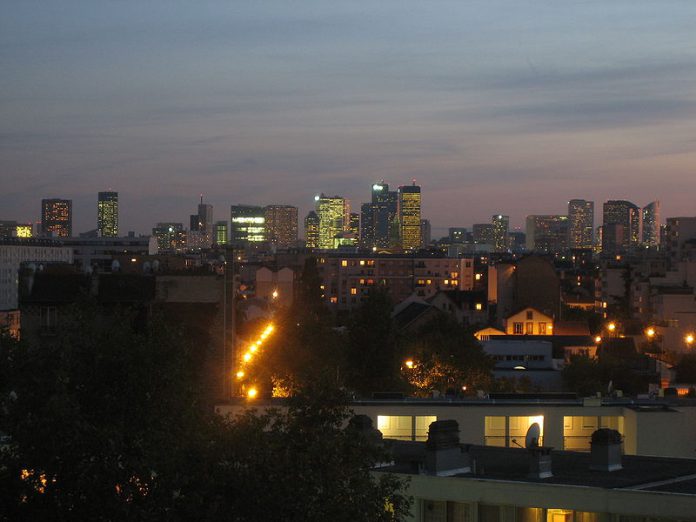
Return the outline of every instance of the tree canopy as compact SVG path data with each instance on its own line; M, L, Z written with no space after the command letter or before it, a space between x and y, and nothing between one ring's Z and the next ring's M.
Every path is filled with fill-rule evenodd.
M151 318L145 327L136 328L128 315L107 313L94 306L76 307L55 339L32 346L3 337L0 342L0 450L0 516L14 520L370 520L402 520L409 508L402 481L388 474L377 478L369 472L373 464L383 458L379 448L343 428L350 413L341 397L330 385L303 385L284 411L252 412L228 421L202 406L200 395L200 366L204 356L202 348L188 342L178 329L161 317Z

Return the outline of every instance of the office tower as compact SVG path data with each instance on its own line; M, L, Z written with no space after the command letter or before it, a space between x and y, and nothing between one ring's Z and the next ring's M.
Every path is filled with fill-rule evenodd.
M421 219L421 234L422 242L421 247L424 248L428 248L432 240L431 235L431 222L427 219Z
M392 225L398 211L398 203L399 199L398 192L389 190L389 185L383 181L373 184L372 189L372 205L374 229L374 246L385 248L390 247L392 240Z
M63 199L43 199L41 211L42 235L47 236L72 237L72 201Z
M450 227L448 230L448 234L449 242L453 244L461 244L466 243L467 239L468 231L466 228L460 227Z
M250 243L255 243L262 242L266 240L265 211L264 207L247 205L233 205L231 208L231 219L230 242L235 246L244 246Z
M414 180L412 185L399 187L398 192L398 214L400 225L400 229L401 245L404 250L412 250L421 248L422 243L421 228L421 187L416 185Z
M215 222L213 235L214 237L214 242L218 245L226 245L229 239L229 235L228 222L225 220Z
M310 211L306 217L304 222L305 234L305 244L307 248L319 248L319 236L320 222L319 217L315 211Z
M160 222L152 230L152 235L156 238L159 251L177 252L185 249L187 244L187 235L182 223L166 222Z
M573 199L568 202L569 236L569 247L576 249L589 249L593 248L594 214L594 202L580 199Z
M118 192L108 191L98 193L98 199L97 232L99 237L118 237L119 216L118 201Z
M622 200L611 200L604 203L603 207L602 242L602 253L609 255L613 255L625 252L638 246L642 238L642 230L641 209L631 202Z
M359 241L360 237L360 214L351 212L349 218L349 231L353 234L355 238Z
M201 196L197 214L190 215L190 227L189 242L192 247L197 248L210 248L213 241L213 206L208 204L204 204L202 194Z
M474 224L472 228L472 232L473 240L475 244L485 244L494 245L494 228L493 224L487 223L483 223L481 224Z
M0 238L11 238L15 237L20 238L29 238L33 237L33 227L31 223L27 224L22 224L15 221L0 221Z
M509 248L509 239L508 235L509 231L509 216L503 215L492 215L493 235L493 241L494 251L499 252L506 252Z
M338 196L329 197L322 194L315 196L316 212L319 218L319 235L318 248L323 249L334 249L334 237L349 229L350 211L349 203L345 198Z
M298 236L298 211L297 207L286 205L270 205L265 207L265 219L267 240L278 247L286 248L296 243Z
M525 251L526 239L526 234L518 230L508 232L509 236L510 248L513 253L521 253Z
M568 216L562 215L531 215L526 217L526 249L531 252L548 253L554 254L568 250L569 232L569 220Z
M642 242L644 246L651 247L658 247L660 244L660 201L654 201L646 205L642 210L642 222L643 226L642 237Z
M665 239L664 244L666 255L672 267L676 269L677 263L690 257L696 258L696 217L673 217L666 220L665 235Z
M361 206L360 229L360 243L363 248L372 248L376 246L375 238L374 207L372 203L363 203Z

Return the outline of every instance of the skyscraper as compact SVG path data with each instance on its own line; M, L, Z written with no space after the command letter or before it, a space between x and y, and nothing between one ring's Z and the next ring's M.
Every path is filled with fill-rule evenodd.
M354 236L357 242L360 238L360 214L351 212L349 216L349 230Z
M478 224L474 224L472 228L472 232L473 240L475 244L485 244L494 245L494 225L490 223L480 223Z
M235 246L244 246L250 243L256 243L266 241L265 211L264 207L248 205L233 205L231 208L231 228L230 241Z
M594 214L594 202L580 199L574 199L569 201L568 206L569 232L569 247L579 249L589 249L593 248Z
M97 232L100 237L118 237L119 218L118 199L118 192L108 191L98 193L98 199Z
M315 196L316 212L319 218L319 235L318 248L325 249L334 249L334 240L337 235L349 229L350 211L349 203L345 198L338 196L329 197L322 194Z
M553 254L563 252L568 249L569 233L569 220L568 216L562 215L531 215L526 217L526 250L532 252L549 253Z
M159 251L163 251L176 252L184 250L187 244L187 235L182 223L164 222L159 222L152 230L152 235L156 238Z
M286 205L270 205L265 207L266 232L268 241L275 245L282 248L286 248L292 245L297 241L298 235L298 211L297 207Z
M637 247L640 243L642 238L642 228L641 209L631 202L623 200L611 200L604 203L603 208L602 241L602 252L608 255L612 255L624 252Z
M660 244L660 201L654 201L642 208L642 222L643 226L642 237L642 244L649 247L658 247Z
M72 237L72 201L63 199L43 199L41 211L42 235L47 236Z
M404 250L412 250L421 248L422 244L421 225L421 187L416 185L414 180L412 185L399 187L398 192L398 213L400 228L401 245Z
M360 243L363 248L371 248L376 245L375 240L374 205L370 202L361 204L360 233Z
M315 211L310 211L304 220L305 236L305 244L307 248L318 248L319 244L319 234L320 222L319 217Z
M218 245L226 245L229 240L229 232L228 223L226 220L223 220L215 222L214 227L214 242Z
M421 219L421 235L422 243L421 248L429 248L431 241L431 222L427 219Z
M508 236L509 230L509 216L499 214L499 215L492 215L493 235L493 244L495 252L506 252L509 248L509 240Z

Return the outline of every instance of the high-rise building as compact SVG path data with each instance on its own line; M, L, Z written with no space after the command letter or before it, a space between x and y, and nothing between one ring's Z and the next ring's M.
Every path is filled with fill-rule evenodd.
M319 217L315 211L310 211L304 220L305 236L305 244L307 248L319 248L319 236L320 222Z
M691 255L695 255L696 249L696 217L673 217L666 220L664 248L668 259L672 267L676 267L677 263L687 258Z
M569 238L569 247L576 249L589 249L593 248L594 241L593 237L594 225L594 202L580 199L573 199L568 202Z
M228 222L225 220L215 222L214 227L214 242L218 245L224 245L228 244L229 238L229 233Z
M152 230L152 234L157 240L158 251L173 252L178 252L184 250L187 245L187 234L182 223L166 222L160 222Z
M265 216L267 240L278 247L286 248L296 243L298 236L298 211L297 207L286 205L270 205L265 207Z
M569 220L568 216L562 215L531 215L526 217L526 250L532 252L549 253L553 254L563 252L568 249L569 233Z
M43 199L41 211L42 235L47 236L72 237L72 200L58 199Z
M363 203L361 206L360 231L360 243L363 248L372 248L376 246L375 237L374 207L371 202L369 203Z
M462 244L467 242L468 230L462 227L450 227L448 230L448 234L449 242L453 244Z
M231 228L230 241L235 246L244 246L250 243L256 243L266 241L266 215L264 207L247 205L233 205L231 208Z
M495 252L506 252L509 248L509 216L497 214L492 216L493 234L493 244Z
M0 238L29 238L33 237L33 225L30 223L18 223L15 221L0 221Z
M651 247L658 247L660 244L660 201L653 201L642 208L642 223L643 227L642 234L642 242L644 246Z
M319 235L318 248L325 249L333 249L335 244L334 240L336 236L348 230L350 218L350 208L348 200L342 197L338 196L329 197L322 194L315 196L316 212L319 218Z
M360 214L358 213L351 212L349 216L349 232L353 234L355 238L359 241L360 235Z
M195 248L210 248L213 242L213 206L208 204L203 204L203 197L202 194L196 214L190 216L190 225L189 244Z
M413 250L421 248L422 244L421 225L421 187L416 185L414 180L413 185L401 186L398 190L398 214L400 225L400 229L401 245L404 250Z
M474 224L472 228L472 234L473 240L475 244L483 244L494 245L494 225L490 223L480 223L478 224Z
M430 244L432 239L431 234L431 222L427 219L421 219L421 237L422 241L421 248L428 248Z
M602 252L607 255L612 255L630 250L639 246L642 238L642 228L641 209L631 202L622 200L611 200L604 203L603 207L602 242Z
M119 220L118 197L118 192L110 191L98 192L97 227L98 237L118 237L119 231Z

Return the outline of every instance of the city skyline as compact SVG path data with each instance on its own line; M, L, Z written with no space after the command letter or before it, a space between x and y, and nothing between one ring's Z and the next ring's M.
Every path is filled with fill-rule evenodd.
M691 178L696 102L687 88L696 78L694 36L696 6L682 2L646 2L582 3L555 9L542 2L458 3L366 3L230 5L214 2L170 8L164 2L97 4L68 0L60 4L9 2L0 25L0 45L8 51L1 58L6 75L0 122L0 179L8 189L0 197L3 219L37 221L37 199L54 196L73 200L76 231L93 229L94 194L108 186L120 192L120 229L146 233L157 221L185 221L178 211L200 192L218 209L235 203L295 205L306 216L314 190L342 195L356 204L366 200L364 188L381 179L395 187L415 177L423 189L423 212L436 230L487 221L492 211L504 210L514 227L523 227L526 215L562 214L568 199L661 201L665 215L692 215L690 191L663 189L684 186Z

